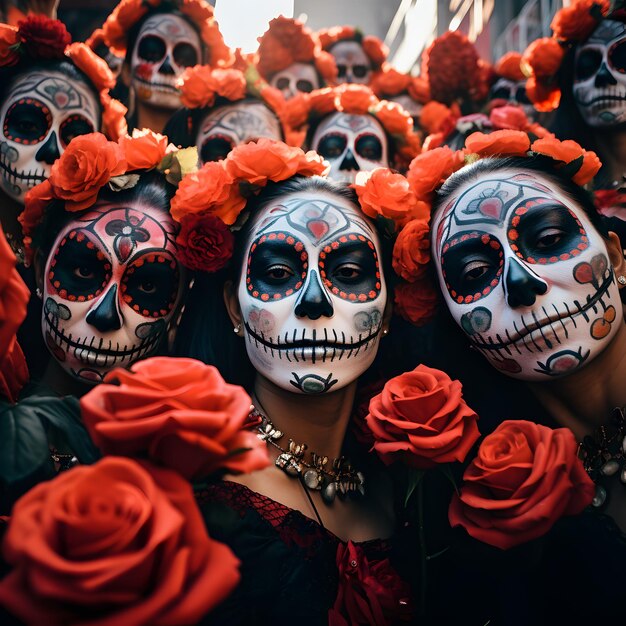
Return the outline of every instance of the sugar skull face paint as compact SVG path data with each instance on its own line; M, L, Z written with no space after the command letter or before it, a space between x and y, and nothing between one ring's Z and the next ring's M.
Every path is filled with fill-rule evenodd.
M202 62L202 50L199 35L189 23L180 16L168 14L157 14L146 19L141 28L131 58L131 84L139 100L156 107L167 109L176 109L181 106L180 93L175 83L186 67L190 67Z
M376 232L359 210L346 200L327 193L300 192L290 195L259 210L250 233L247 259L242 270L238 292L244 323L247 353L256 370L283 389L304 394L318 394L341 388L352 382L370 366L377 352L382 326L387 290L380 262L380 243Z
M36 71L20 75L7 90L8 96L0 108L0 183L6 194L23 204L25 192L49 177L51 166L75 136L90 133L100 128L100 110L95 95L83 82L72 79L60 72L45 72Z
M526 92L525 81L514 81L504 78L499 78L490 89L488 107L490 109L513 104L519 105L529 119L533 120L537 117L537 112L527 96Z
M372 71L371 63L360 44L355 41L340 41L334 45L330 51L335 59L338 71L338 82L343 83L369 84L371 79Z
M527 380L540 380L568 375L596 357L612 339L619 327L614 322L622 310L619 292L604 240L592 225L583 210L545 178L518 170L505 170L492 174L482 175L459 188L433 222L433 249L440 283L447 306L472 343L494 366L510 376Z
M291 65L271 77L270 84L281 91L286 99L289 99L301 92L308 93L321 86L315 67L311 64L298 62Z
M608 127L626 122L626 24L612 20L603 20L585 44L578 47L575 59L575 72L573 86L573 95L579 110L586 123L593 127Z
M382 126L376 119L369 115L353 115L337 112L322 120L315 131L311 145L312 149L329 161L331 167L329 177L338 182L354 182L358 171L369 171L379 167L389 167L387 138Z
M223 160L235 146L265 137L278 140L282 139L280 123L277 117L262 103L250 100L230 105L219 107L209 112L202 122L196 138L196 143L201 163Z
M42 330L49 350L66 371L83 382L98 383L108 371L115 367L128 365L155 352L180 302L184 277L176 257L174 222L168 214L155 208L136 205L131 207L103 205L72 221L59 233L46 263L42 318Z

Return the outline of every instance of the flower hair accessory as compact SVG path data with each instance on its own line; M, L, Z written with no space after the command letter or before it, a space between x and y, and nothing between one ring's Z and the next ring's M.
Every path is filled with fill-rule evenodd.
M609 16L611 4L608 0L574 0L571 4L557 11L551 23L553 33L552 37L545 37L533 41L523 53L521 64L522 71L527 77L526 90L528 97L538 111L552 111L560 105L561 92L557 78L566 50L571 49L576 44L586 41L603 19Z
M430 88L426 79L422 76L413 77L409 74L400 72L388 63L385 63L380 71L373 76L370 86L373 92L380 98L390 98L407 93L416 103L425 104L431 100L430 92Z
M197 27L202 41L208 49L207 63L212 66L220 66L229 64L233 60L231 51L225 43L217 23L214 18L212 6L204 0L121 0L106 20L102 28L104 41L111 49L114 54L122 57L126 56L129 31L152 10L164 6L179 11Z
M338 72L334 57L329 53L323 50L317 36L299 20L285 17L281 15L269 22L269 28L259 39L257 70L265 80L270 80L273 75L285 69L294 63L307 63L314 66L326 83L334 83L337 78Z
M115 84L115 79L106 62L99 57L84 43L71 43L71 38L62 22L38 15L31 15L19 22L17 28L4 24L0 24L0 69L44 60L68 60L86 75L98 93L102 109L102 130L109 138L116 140L127 132L125 117L127 110L123 104L111 97L109 91Z
M379 38L370 35L366 36L357 28L350 26L337 26L326 29L320 30L317 34L321 43L323 51L329 51L337 43L341 41L355 41L360 44L364 52L370 61L375 71L379 70L388 57L389 51L385 45Z

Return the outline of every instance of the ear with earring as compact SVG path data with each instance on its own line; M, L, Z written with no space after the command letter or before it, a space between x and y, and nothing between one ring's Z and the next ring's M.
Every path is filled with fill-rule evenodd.
M236 335L240 335L241 333L242 326L241 324L237 324L233 329L233 331Z
M42 299L43 295L42 291L40 287L37 287L35 291L37 298Z
M626 276L622 275L621 275L617 277L617 280L620 285L626 285Z

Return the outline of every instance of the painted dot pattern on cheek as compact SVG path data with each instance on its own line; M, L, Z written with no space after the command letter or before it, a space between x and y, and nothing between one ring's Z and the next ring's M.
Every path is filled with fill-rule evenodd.
M10 106L6 113L3 128L3 133L6 138L17 143L25 145L33 145L41 142L45 138L52 123L52 115L49 108L45 105L37 100L30 98L22 98ZM26 105L33 106L40 110L45 117L46 123L46 127L42 134L35 138L28 139L14 135L11 131L9 121L15 113L15 107Z
M264 302L281 299L292 295L302 287L307 276L308 264L308 256L303 242L288 233L282 232L273 232L268 234L263 234L252 243L248 257L246 272L246 287L253 297ZM302 270L299 278L293 286L289 285L286 289L274 289L271 293L267 290L256 287L251 273L252 261L254 254L260 246L271 241L280 241L292 246L299 255Z
M319 255L319 268L320 276L324 283L333 294L345 300L356 302L365 302L373 300L379 296L381 289L381 278L379 262L374 243L363 235L349 234L340 237L336 240L325 246ZM334 251L338 250L343 246L357 241L361 241L367 244L374 258L375 266L376 267L374 288L364 292L359 292L347 291L336 286L327 274L326 267L327 256Z
M487 233L473 232L458 235L447 241L442 248L442 261L441 259L442 272L446 287L452 298L459 304L468 304L475 302L488 295L498 285L502 275L504 267L504 255L502 247L499 241ZM446 256L449 251L462 242L469 241L479 239L482 244L497 253L498 265L495 275L488 284L478 291L468 292L465 288L462 293L460 288L456 289L451 285L446 273Z
M520 249L518 243L520 235L518 229L520 222L532 207L542 203L540 200L529 200L516 209L512 215L507 233L507 237L511 248L517 257L525 261L530 264L552 264L561 261L565 261L577 256L583 251L588 248L589 242L586 232L580 221L572 211L568 209L568 213L577 224L579 231L579 236L575 238L570 249L557 255L544 256L540 255L524 255Z

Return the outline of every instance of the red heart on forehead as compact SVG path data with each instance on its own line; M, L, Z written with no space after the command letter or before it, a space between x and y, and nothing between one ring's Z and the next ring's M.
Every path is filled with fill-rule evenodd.
M57 92L54 97L55 104L59 107L61 108L67 105L69 101L69 98L67 94L62 92Z
M316 239L318 240L328 233L329 227L328 223L322 220L311 220L307 222L307 228Z
M493 196L492 198L487 198L483 200L479 203L478 208L479 212L488 217L495 219L500 219L501 214L503 206L501 199Z

